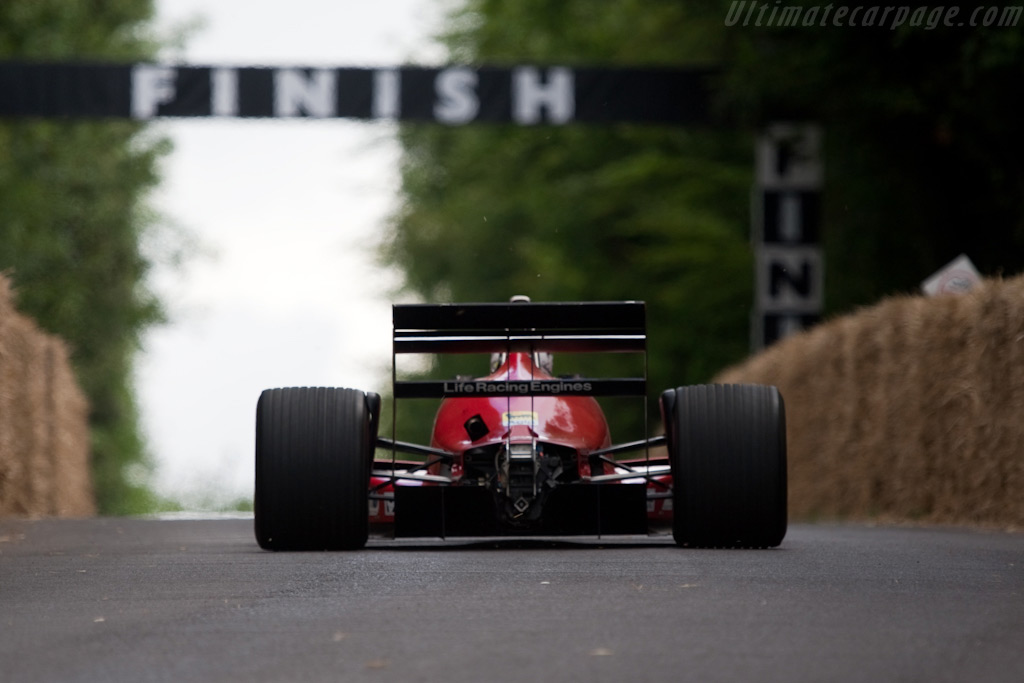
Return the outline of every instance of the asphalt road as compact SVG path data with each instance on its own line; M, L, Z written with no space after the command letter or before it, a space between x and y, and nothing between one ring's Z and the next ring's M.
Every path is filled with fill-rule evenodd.
M373 542L369 549L353 553L272 554L257 549L250 520L176 521L103 519L79 521L0 521L0 682L34 681L516 681L872 681L1024 681L1024 534L956 530L817 526L793 526L782 548L765 551L683 550L660 538L602 542L446 543Z

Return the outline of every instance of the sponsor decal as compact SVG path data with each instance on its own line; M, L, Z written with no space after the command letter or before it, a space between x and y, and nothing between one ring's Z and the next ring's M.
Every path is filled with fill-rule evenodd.
M539 421L537 413L532 411L512 411L502 413L502 426L506 428L514 426L526 426L531 427L537 424Z
M377 521L387 521L395 516L395 504L392 498L387 500L369 500L368 510L370 519Z
M563 393L582 392L592 392L593 384L588 381L556 380L529 380L527 381L445 381L443 385L444 394L464 396L469 395L481 396L494 395L555 395Z

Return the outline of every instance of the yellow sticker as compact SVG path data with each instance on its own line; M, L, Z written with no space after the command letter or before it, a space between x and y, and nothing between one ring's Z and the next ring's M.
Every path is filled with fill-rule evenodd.
M530 411L513 411L502 413L502 426L506 428L514 426L524 426L533 427L538 421L538 416L536 412Z

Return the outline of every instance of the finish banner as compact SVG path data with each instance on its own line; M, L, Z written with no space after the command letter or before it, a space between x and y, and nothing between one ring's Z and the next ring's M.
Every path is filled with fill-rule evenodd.
M152 64L93 64L0 62L0 117L128 118L145 120L162 117L341 118L438 122L452 126L478 122L511 123L520 125L627 122L657 124L689 124L709 121L710 82L715 73L709 69L604 68L552 66L473 67L469 66L369 68L229 67Z

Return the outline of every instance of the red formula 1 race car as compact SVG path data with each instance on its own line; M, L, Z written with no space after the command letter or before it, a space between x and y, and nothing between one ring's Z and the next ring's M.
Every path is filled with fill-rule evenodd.
M784 403L775 387L748 385L700 385L669 389L659 396L665 435L613 445L605 416L595 397L636 396L646 415L646 377L594 378L553 376L552 353L641 353L646 374L646 322L643 302L533 303L521 297L499 304L394 305L393 358L401 354L491 353L492 371L484 377L430 381L393 381L395 408L406 399L441 399L428 446L398 441L393 419L390 439L380 436L381 399L378 394L343 388L285 388L264 390L257 405L255 531L259 546L271 550L357 549L366 545L371 529L393 537L595 536L649 534L670 528L677 545L701 547L773 547L781 544L788 524Z

